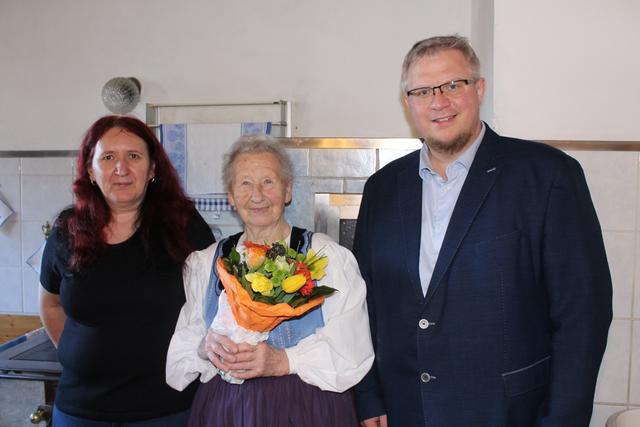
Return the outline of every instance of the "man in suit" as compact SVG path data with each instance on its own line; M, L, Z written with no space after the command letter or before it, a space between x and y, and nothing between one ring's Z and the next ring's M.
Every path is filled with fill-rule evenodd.
M376 360L372 369L356 389L358 409L363 426L490 427L540 426L585 427L589 424L596 381L612 316L612 288L601 231L581 167L574 159L547 145L499 136L478 118L485 87L477 57L465 37L447 36L427 39L415 44L404 60L402 76L404 99L413 122L424 142L422 149L394 161L373 175L366 183L356 229L354 250L368 287L368 303Z

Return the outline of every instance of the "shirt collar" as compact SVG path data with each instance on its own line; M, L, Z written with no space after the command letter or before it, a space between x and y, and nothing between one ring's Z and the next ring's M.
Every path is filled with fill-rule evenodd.
M483 121L481 123L481 130L478 136L470 146L453 162L446 168L448 169L456 164L460 165L467 170L469 170L485 133L486 127ZM423 143L420 154L419 167L419 174L422 179L428 174L435 175L429 156L429 146L422 139Z

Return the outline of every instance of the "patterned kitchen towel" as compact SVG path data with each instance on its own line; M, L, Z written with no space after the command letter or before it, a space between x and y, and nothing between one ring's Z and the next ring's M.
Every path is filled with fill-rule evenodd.
M229 203L228 198L226 193L220 193L216 194L196 195L191 197L198 211L213 211L218 212L227 211L231 211L235 210L233 206Z

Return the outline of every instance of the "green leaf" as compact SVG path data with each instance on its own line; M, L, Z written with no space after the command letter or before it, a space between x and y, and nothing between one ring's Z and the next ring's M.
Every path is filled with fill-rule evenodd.
M243 284L243 287L248 293L252 299L256 299L255 298L256 295L260 295L259 293L255 293L252 289L249 283L249 286L244 286Z
M233 264L239 264L240 262L240 255L237 251L235 246L234 246L231 251L229 258Z
M290 294L295 297L293 298L289 301L289 305L294 308L296 308L301 305L302 305L307 302L307 297L300 295Z
M270 259L266 259L266 260L263 265L264 271L268 272L272 272L277 270L277 266L275 262L274 261Z
M336 289L326 286L320 286L318 287L314 287L310 295L306 296L291 294L295 296L289 301L289 305L295 308L312 300L322 296L328 296L336 292Z
M289 275L288 272L282 271L274 271L272 275L271 279L275 286L276 282L280 287L282 282Z
M295 294L288 294L284 293L284 296L282 298L282 302L286 303L290 303L290 302L295 296Z
M327 296L333 294L337 290L328 286L319 286L314 288L310 296L312 298L316 296Z
M267 297L262 295L258 293L254 293L254 296L251 298L255 301L263 302L264 303L268 304L272 304L272 297Z

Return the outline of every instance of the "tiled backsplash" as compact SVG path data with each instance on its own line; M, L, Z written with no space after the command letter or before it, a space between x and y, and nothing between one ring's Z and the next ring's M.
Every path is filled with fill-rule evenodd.
M607 417L629 405L640 406L640 265L638 261L640 249L640 154L636 151L570 151L567 153L579 161L584 169L603 232L613 283L613 307L614 319L610 328L607 349L601 367L596 391L594 413L591 426L603 426Z
M32 157L26 158L0 158L0 196L15 213L0 227L0 313L20 313L33 314L38 312L38 293L39 279L37 274L25 261L39 249L44 241L42 227L47 221L51 222L60 210L72 202L71 188L74 165L74 159L69 157L55 158Z
M608 347L601 369L596 392L592 426L603 426L608 415L628 406L640 406L640 263L637 256L640 251L640 154L636 151L569 151L583 166L602 227L614 284L614 320L610 330ZM34 271L25 263L27 258L38 249L43 239L41 226L72 201L71 189L73 158L0 158L0 195L16 212L0 229L0 313L37 313L37 297L38 279ZM288 148L294 164L293 202L284 212L290 224L313 229L314 223L314 193L360 193L368 176L388 162L409 152L407 149L350 149ZM202 212L204 218L217 228L217 233L227 235L240 230L241 224L233 212Z

